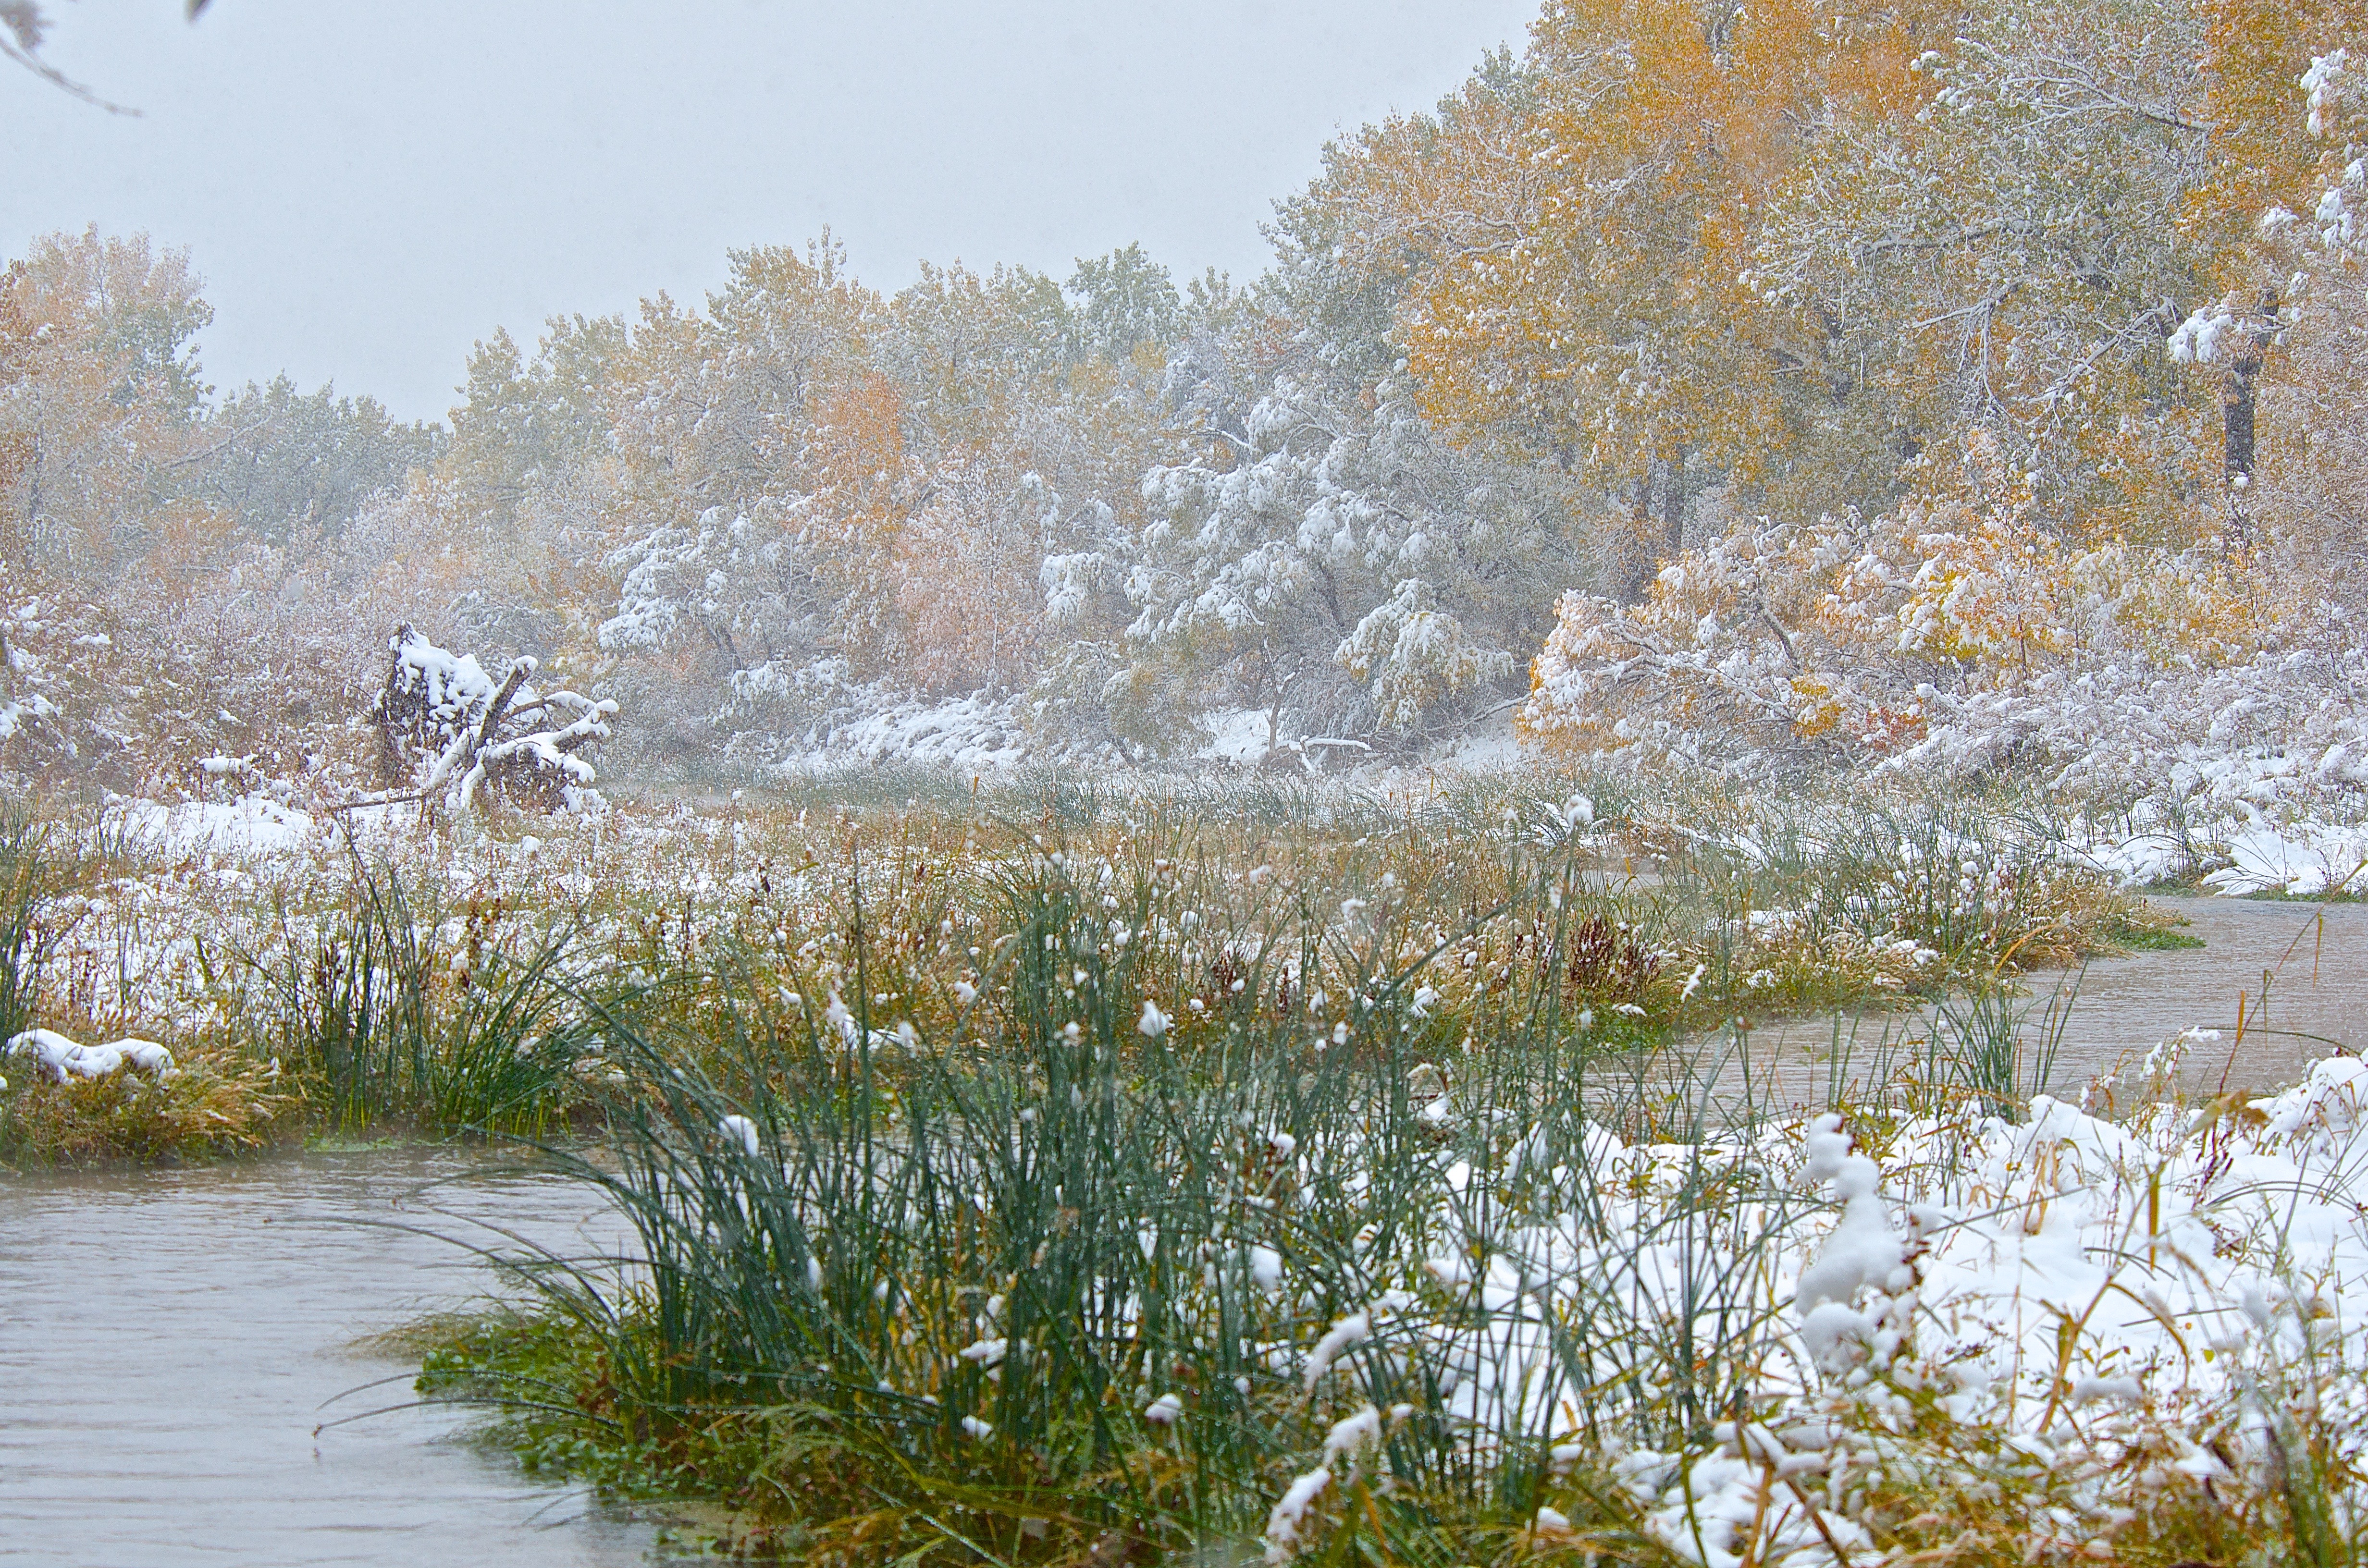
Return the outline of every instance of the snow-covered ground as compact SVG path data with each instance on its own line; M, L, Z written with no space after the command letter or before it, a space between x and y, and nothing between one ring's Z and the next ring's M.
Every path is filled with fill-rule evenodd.
M2294 1416L2325 1423L2350 1458L2368 1440L2368 1064L2348 1058L2319 1062L2303 1084L2225 1118L2162 1098L2118 1125L2043 1096L2019 1119L1918 1115L1878 1103L1699 1144L1633 1145L1598 1126L1551 1164L1543 1129L1502 1140L1503 1157L1484 1169L1461 1159L1442 1171L1432 1212L1400 1221L1430 1232L1424 1289L1384 1290L1301 1348L1311 1391L1365 1354L1427 1367L1458 1424L1482 1449L1543 1440L1561 1471L1609 1456L1647 1531L1680 1559L1713 1567L1877 1559L1867 1526L1884 1485L1988 1489L2033 1555L2101 1556L2135 1516L2127 1502L2200 1483L2265 1487L2280 1463L2275 1424ZM1412 1412L1364 1406L1342 1419L1315 1468L1281 1494L1265 1531L1269 1564L1298 1556L1343 1480L1388 1464L1376 1440ZM1662 1451L1633 1440L1635 1390L1666 1391L1680 1324L1736 1382L1711 1446ZM1532 1530L1549 1544L1589 1502L1550 1483ZM2176 1074L2177 1040L2140 1069L2158 1085ZM1706 1170L1728 1195L1702 1208Z
M2261 809L2246 801L2143 799L2109 819L2090 819L2066 834L2067 849L2132 887L2195 880L2210 891L2227 895L2283 894L2302 897L2368 892L2368 823L2362 822L2361 802L2347 800Z
M310 842L320 826L312 814L263 795L248 795L226 801L191 801L169 804L143 799L111 802L110 813L120 823L128 838L150 853L175 857L211 852L241 857L270 856L297 848Z
M2279 827L2254 826L2230 835L2225 847L2231 864L2205 876L2204 884L2226 893L2281 892L2303 898L2338 892L2368 892L2368 828L2305 821Z
M808 734L776 765L779 775L791 778L840 772L850 767L894 764L945 768L960 774L993 776L1009 773L1030 761L1024 702L1015 698L997 698L984 692L951 699L905 699L861 712Z
M2340 744L2297 752L2255 746L2185 753L2143 790L2117 785L2118 810L2055 812L2067 852L2133 887L2193 881L2222 894L2314 896L2368 892L2368 789L2358 784L2353 745ZM982 693L952 699L899 699L853 710L790 745L766 775L778 780L814 780L888 765L945 770L965 782L1006 780L1032 767L1087 767L1095 760L1073 746L1047 746L1035 737L1026 699ZM1320 775L1336 787L1400 795L1446 777L1499 778L1566 767L1520 737L1510 705L1409 751L1342 737L1281 735L1272 745L1265 709L1215 709L1201 716L1187 761L1166 765L1186 774L1212 761L1247 772L1281 750L1294 774ZM247 823L253 808L241 802L173 829L183 836L204 827L231 839L268 829ZM1927 781L1947 788L1951 776L1888 768L1898 786L1909 793ZM1146 764L1147 788L1156 788L1162 764ZM1116 767L1128 761L1114 750L1100 761Z

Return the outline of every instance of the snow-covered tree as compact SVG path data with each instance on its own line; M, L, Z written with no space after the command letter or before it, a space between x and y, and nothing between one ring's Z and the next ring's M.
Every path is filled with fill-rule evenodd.
M504 330L475 345L469 358L461 403L452 410L452 430L437 472L455 488L459 506L476 526L507 529L518 524L520 506L567 484L572 474L606 453L616 415L609 403L628 342L627 327L620 317L552 317L529 358Z
M433 467L448 439L440 426L398 423L372 398L340 396L327 384L304 394L284 375L262 385L250 383L210 409L197 439L201 457L187 470L186 493L230 517L245 534L279 545L309 533L335 537L370 502L403 488L412 473Z
M2214 78L2223 93L2253 108L2262 123L2248 123L2251 178L2209 192L2218 203L2254 202L2226 294L2200 303L2167 341L2168 355L2204 387L2218 383L2231 432L2242 439L2248 462L2230 465L2232 523L2306 552L2322 569L2325 590L2357 608L2368 604L2368 303L2360 289L2368 256L2368 89L2359 61L2368 57L2368 27L2331 12L2260 19L2262 36L2240 40L2214 31Z
M1794 132L1792 165L1769 189L1752 242L1750 278L1774 331L1830 396L1786 454L1793 475L1767 486L1755 505L1800 516L1854 503L1871 511L1888 503L1902 460L1972 428L1987 429L2040 485L2035 519L2060 531L2184 544L2209 527L2223 449L2212 400L2171 372L2159 349L2183 306L2209 289L2213 254L2188 222L2193 194L2212 164L2207 107L2195 64L2204 47L2204 9L2162 0L1984 0L1895 66L1889 91L1825 95Z
M1365 391L1325 379L1321 362L1281 371L1249 412L1242 437L1221 431L1221 457L1154 469L1144 483L1155 514L1126 582L1137 615L1128 634L1145 660L1179 665L1198 677L1205 698L1266 712L1271 746L1296 733L1412 732L1487 704L1541 633L1552 587L1581 575L1569 491L1546 469L1452 446L1421 416L1402 369Z

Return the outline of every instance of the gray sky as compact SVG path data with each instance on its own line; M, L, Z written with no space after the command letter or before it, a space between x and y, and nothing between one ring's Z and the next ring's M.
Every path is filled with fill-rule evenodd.
M1396 108L1426 109L1497 44L1520 45L1538 0L881 0L870 6L735 0L218 0L194 28L180 21L181 0L51 0L51 62L141 116L108 116L0 62L0 255L19 253L32 234L88 224L189 247L218 317L200 343L210 379L225 387L278 371L378 396L402 417L441 416L472 342L502 324L529 341L547 314L620 311L661 289L691 301L723 279L726 246L806 240L829 224L864 281L891 290L912 280L916 260L1021 263L1065 277L1075 258L1138 239L1181 278L1212 265L1245 278L1262 269L1269 204L1312 177L1326 138Z

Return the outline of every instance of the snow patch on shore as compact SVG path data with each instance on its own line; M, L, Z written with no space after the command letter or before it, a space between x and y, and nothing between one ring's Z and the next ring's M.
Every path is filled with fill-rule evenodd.
M28 1058L56 1081L65 1083L70 1077L89 1080L109 1076L128 1067L163 1075L174 1070L173 1055L163 1044L131 1036L100 1045L84 1045L59 1032L39 1028L16 1034L0 1046L0 1055Z

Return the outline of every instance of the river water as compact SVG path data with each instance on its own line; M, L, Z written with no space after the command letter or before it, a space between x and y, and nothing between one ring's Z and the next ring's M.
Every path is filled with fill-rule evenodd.
M2334 1053L2368 1051L2368 905L2188 897L2153 901L2188 919L2186 933L2204 939L2203 949L2156 951L2093 962L2078 974L2029 976L2029 987L2043 1004L2060 983L2071 998L2065 1011L2056 1081L2076 1087L2127 1052L2144 1051L2190 1027L2220 1031L2217 1044L2198 1044L2189 1055L2184 1076L2195 1087L2271 1090L2294 1083L2312 1061Z
M0 1563L63 1568L175 1568L178 1565L603 1568L648 1561L651 1532L570 1488L539 1483L507 1459L463 1440L468 1414L447 1406L401 1411L315 1431L326 1421L408 1401L415 1362L359 1341L438 1309L465 1305L495 1281L463 1248L378 1223L410 1224L512 1248L470 1221L488 1221L564 1255L615 1254L620 1241L586 1193L552 1180L501 1175L485 1160L448 1153L380 1151L263 1159L214 1169L0 1176Z
M2032 1068L2052 1049L2045 1087L2061 1097L2075 1098L2096 1077L2135 1065L2153 1048L2189 1029L2218 1031L2217 1040L2198 1040L2184 1053L2179 1076L2192 1091L2273 1090L2296 1082L2313 1061L2338 1052L2368 1052L2368 906L2181 896L2150 901L2185 919L2184 934L2203 939L2204 948L2158 950L2093 961L2077 970L2021 975L2021 1031ZM1748 1038L1753 1101L1821 1103L1833 1080L1830 1062L1861 1073L1883 1060L1886 1043L1932 1032L1930 1007L1919 1013L1824 1015L1760 1026ZM1740 1096L1743 1071L1731 1036L1689 1041L1691 1073L1715 1082L1721 1096Z

